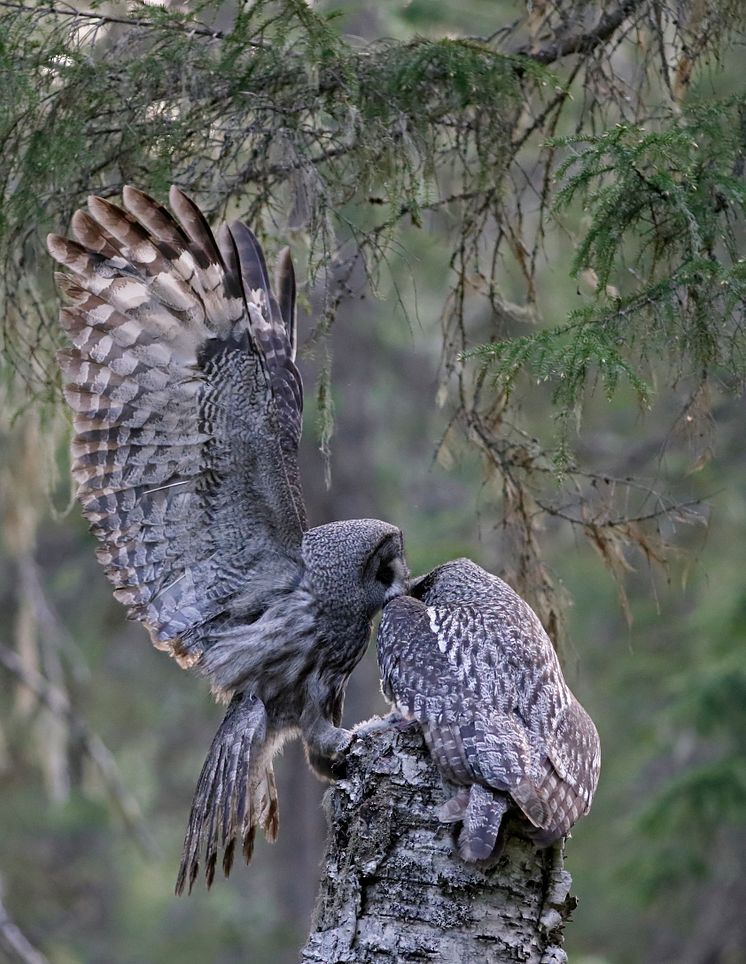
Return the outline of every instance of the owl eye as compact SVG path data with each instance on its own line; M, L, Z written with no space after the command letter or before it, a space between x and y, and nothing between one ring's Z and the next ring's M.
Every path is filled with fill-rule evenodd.
M387 587L391 586L395 577L395 573L392 565L387 562L383 562L379 567L375 577L377 581Z

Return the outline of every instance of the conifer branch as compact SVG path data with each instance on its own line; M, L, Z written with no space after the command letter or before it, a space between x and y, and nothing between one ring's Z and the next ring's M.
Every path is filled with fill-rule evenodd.
M132 18L120 17L110 14L102 14L74 9L65 9L52 3L36 7L10 0L0 0L0 7L43 16L48 15L95 21L102 25L115 24L144 29L165 29L178 30L188 35L203 36L212 39L224 40L226 36L224 32L210 29L199 25L168 23L140 18ZM245 41L251 46L261 46L261 44L250 41Z
M546 67L565 57L575 53L586 55L608 41L625 20L638 11L650 6L650 0L624 0L616 8L605 12L596 27L592 30L569 35L535 50L529 45L525 45L515 50L513 54L525 57Z

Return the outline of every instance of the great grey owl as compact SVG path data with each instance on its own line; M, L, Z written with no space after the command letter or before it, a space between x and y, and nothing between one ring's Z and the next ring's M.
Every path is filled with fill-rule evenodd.
M384 694L404 718L419 722L431 753L445 781L459 790L441 807L440 820L461 825L458 835L458 852L465 861L488 860L495 852L502 819L512 801L532 825L529 833L538 847L546 847L562 837L589 810L599 775L600 747L595 725L566 685L554 648L535 613L508 585L465 558L441 566L413 583L410 596L397 597L385 606L378 634L378 652Z
M285 738L300 734L311 764L321 775L332 776L352 736L339 727L347 678L366 650L373 614L407 587L400 529L377 520L354 520L308 529L297 465L303 389L295 362L295 280L288 251L280 255L274 296L261 249L252 232L239 221L221 229L217 243L201 211L175 187L169 197L175 216L142 192L128 186L123 193L124 209L96 196L72 218L72 239L49 235L48 250L71 274L58 275L58 285L70 303L59 315L73 347L60 353L67 400L74 411L73 470L83 511L101 545L97 555L130 617L145 623L155 646L207 677L217 698L231 703L206 758L194 797L176 891L193 885L203 858L208 886L212 881L220 847L227 876L238 841L248 861L257 825L273 840L277 832L278 814L272 757Z

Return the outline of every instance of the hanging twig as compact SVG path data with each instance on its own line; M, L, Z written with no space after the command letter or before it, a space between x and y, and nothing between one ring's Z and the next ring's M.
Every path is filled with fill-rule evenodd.
M110 24L126 25L130 27L146 29L164 29L163 23L145 19L119 17L112 15L78 10L74 8L67 10L51 4L37 7L5 0L0 0L0 7L46 16L50 15L71 17L77 19L94 20L103 25ZM173 30L177 29L189 35L204 36L213 39L225 39L225 33L186 23L182 25L177 25L172 23L167 25L167 29ZM249 46L262 46L257 42L245 41Z

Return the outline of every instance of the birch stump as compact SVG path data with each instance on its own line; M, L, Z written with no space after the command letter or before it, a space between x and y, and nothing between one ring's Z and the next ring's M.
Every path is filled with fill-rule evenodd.
M400 730L390 727L359 737L350 751L347 777L330 788L325 797L329 831L321 884L309 938L302 954L302 962L321 964L426 961L445 964L561 964L568 959L563 949L563 925L577 901L570 895L571 877L563 868L561 847L539 852L522 833L519 818L509 820L503 853L489 870L467 865L454 854L450 828L437 820L436 811L446 797L440 776L431 761L418 728Z

